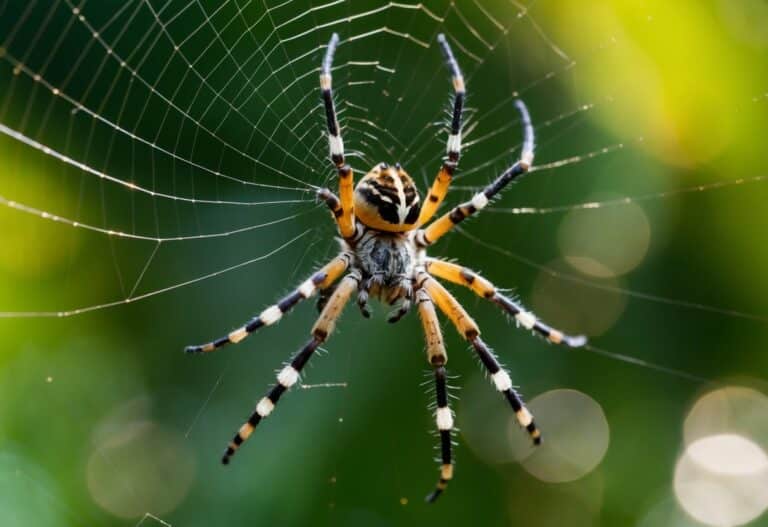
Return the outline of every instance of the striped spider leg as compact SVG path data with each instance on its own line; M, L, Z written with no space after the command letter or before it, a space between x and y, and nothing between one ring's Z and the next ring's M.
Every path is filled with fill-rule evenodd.
M570 336L543 323L519 304L498 291L492 283L468 269L452 263L432 258L425 258L426 273L419 276L416 297L426 340L428 359L434 369L437 401L436 421L440 436L442 461L440 478L434 491L426 498L429 503L434 502L446 488L448 482L453 476L450 433L453 427L453 416L448 406L445 365L447 359L442 336L435 310L434 303L449 317L461 335L471 343L490 375L497 389L501 391L510 404L520 425L526 429L537 446L541 441L541 433L535 424L532 416L513 387L508 373L503 370L487 345L480 339L478 327L454 297L429 275L468 287L478 295L495 303L525 328L536 331L552 343L578 347L586 343L585 336Z
M510 183L519 177L527 173L532 164L534 156L534 139L533 128L528 110L522 101L518 100L514 102L520 113L524 131L524 137L520 159L512 165L481 191L474 195L471 200L457 206L433 222L425 228L416 232L416 241L420 246L426 247L432 244L452 229L457 224L485 208L492 199Z
M300 301L311 297L319 290L323 290L331 286L349 267L352 257L349 252L343 252L333 259L301 284L298 288L286 296L277 303L265 309L261 313L239 328L222 337L202 345L192 345L185 348L186 353L205 353L214 351L226 345L239 343L255 331L265 326L271 325L277 322Z
M446 196L454 172L458 164L461 151L462 135L462 114L466 92L464 79L457 61L454 56L445 36L441 33L437 38L447 67L451 75L454 92L450 133L448 137L446 149L446 157L429 191L421 210L418 221L418 225L423 225L431 219Z
M536 318L534 314L526 310L523 306L512 299L500 293L491 282L469 269L453 263L433 258L426 258L425 262L427 273L450 282L464 286L472 290L475 294L496 304L526 329L535 331L550 342L556 344L562 344L572 347L580 347L586 343L586 336L571 336L549 326Z
M418 287L426 291L429 297L454 325L461 336L471 343L482 363L490 375L495 386L503 394L510 404L520 425L527 430L534 443L538 445L541 440L541 434L536 426L532 416L513 387L508 373L501 367L491 350L480 338L480 330L475 322L450 292L444 288L441 284L427 273L423 271L418 278Z
M334 32L327 46L325 55L321 65L320 86L325 111L330 154L331 159L337 171L339 186L339 196L334 195L329 189L320 189L317 194L330 208L335 218L341 235L345 240L354 237L356 231L354 209L354 185L352 169L345 161L343 141L333 98L331 69L336 48L339 42L339 36Z
M448 399L446 383L446 372L445 365L447 358L442 335L434 304L428 294L423 288L416 291L416 299L427 346L427 358L434 371L436 396L436 423L440 439L441 462L440 477L435 489L426 499L430 503L435 501L445 489L449 480L453 477L451 434L453 427L453 415L448 405Z
M255 409L248 419L240 428L228 446L222 458L222 463L227 465L236 451L250 436L260 421L270 415L283 393L298 381L300 373L317 348L327 340L352 293L357 290L359 282L359 276L353 272L342 279L323 309L311 331L311 339L292 358L290 362L277 374L277 382L272 388L258 403Z
M419 309L427 340L429 358L437 360L435 371L438 402L437 423L441 436L441 448L442 458L441 475L435 490L426 499L432 503L443 491L454 474L451 459L450 430L453 426L453 419L447 404L445 389L445 352L437 325L434 304L449 318L462 337L471 343L481 362L490 375L496 389L504 395L514 412L518 423L527 430L535 445L541 444L541 434L531 414L514 388L510 376L501 366L491 350L481 338L478 326L456 299L431 275L469 288L479 296L491 300L524 327L536 331L553 343L576 347L584 345L587 340L582 336L570 336L543 323L513 300L498 292L492 283L466 268L440 260L426 257L422 260L425 270L417 275L416 284ZM414 239L419 249L424 250L466 218L480 211L511 182L528 171L533 161L534 139L533 128L528 110L521 100L514 103L520 113L524 131L521 158L470 200L457 206L426 227L415 232ZM449 143L448 158L430 191L425 207L429 204L428 213L422 210L423 224L432 216L447 192L451 177L445 177L446 167L456 168L446 164L457 160L460 147L460 119L454 115ZM447 42L441 38L441 46L452 74L458 98L460 85L463 100L464 83ZM451 157L451 144L455 145L455 157Z

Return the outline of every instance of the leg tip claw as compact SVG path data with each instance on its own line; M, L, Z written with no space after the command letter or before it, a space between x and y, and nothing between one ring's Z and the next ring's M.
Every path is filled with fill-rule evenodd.
M572 336L567 338L566 342L569 347L576 348L586 345L587 341L587 337L583 335L576 336Z
M434 503L442 493L442 490L438 489L435 489L435 490L425 497L425 502L428 503Z
M221 463L224 465L228 465L230 462L231 457L235 454L235 449L231 446L225 450L225 451L221 459Z

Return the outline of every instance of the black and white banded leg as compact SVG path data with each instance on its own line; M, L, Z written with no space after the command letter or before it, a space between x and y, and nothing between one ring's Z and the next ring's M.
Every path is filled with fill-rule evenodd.
M331 70L336 49L339 43L339 34L333 33L327 46L325 55L321 65L320 84L321 90L326 116L330 154L332 160L337 167L344 165L344 148L333 97Z
M484 342L480 339L479 335L476 335L469 339L480 359L490 375L496 389L504 395L515 413L518 423L527 430L535 445L541 444L541 434L534 421L533 417L524 404L521 398L514 388L509 375L500 365L492 352Z
M457 206L430 224L427 228L417 231L415 239L419 245L425 247L435 242L463 220L477 213L486 207L490 201L510 183L522 175L528 172L533 162L534 154L534 141L533 128L529 112L522 101L516 100L515 104L520 113L523 125L524 135L522 150L519 160L510 167L468 201Z
M351 256L346 253L342 253L301 284L298 288L275 304L265 309L261 313L239 328L222 337L202 345L192 345L185 348L186 353L205 353L214 351L226 345L239 343L252 333L262 327L271 325L277 322L300 301L311 297L320 289L325 289L335 282L346 270L351 260Z
M437 38L439 44L446 64L451 74L452 82L454 90L454 97L450 133L447 143L447 154L448 160L454 164L458 162L461 152L462 138L462 115L466 94L464 78L457 61L454 56L451 48L444 34L439 34Z
M437 366L434 370L437 407L435 417L440 439L440 457L441 461L440 476L435 488L426 498L426 501L432 503L439 497L446 488L448 483L453 477L453 470L451 436L454 422L452 413L448 404L447 381L447 374L444 366Z
M442 334L434 305L427 292L420 288L416 293L416 300L426 342L428 363L434 368L436 399L437 404L435 414L436 424L440 438L440 456L441 462L439 479L433 492L426 497L427 502L434 502L442 493L453 476L453 467L451 437L454 422L452 413L448 404L447 381L447 374L444 366L447 360Z
M336 322L353 292L357 289L359 279L355 276L348 275L339 284L318 318L311 332L311 338L304 346L277 375L277 382L273 387L258 403L255 409L248 419L240 428L228 446L222 458L222 463L227 465L236 451L251 435L258 424L271 414L283 393L298 381L301 371L317 348L325 341L332 332Z
M445 315L449 317L461 336L471 343L489 374L497 390L502 393L510 404L520 425L527 430L533 441L537 446L541 441L541 434L535 424L532 416L513 387L509 374L502 368L489 348L480 338L480 332L476 323L450 292L432 277L420 277L420 282L432 300Z
M353 204L354 200L353 175L351 167L345 163L344 147L333 97L331 69L336 48L339 42L339 36L334 32L327 46L320 73L320 87L326 115L327 132L331 159L337 170L339 189L338 199L328 192L320 191L320 197L328 203L334 214L341 236L347 240L355 236L355 226Z
M444 34L439 34L437 39L447 67L450 73L454 92L450 128L446 146L446 156L422 206L417 225L423 225L431 219L438 209L447 194L453 175L457 167L461 153L462 137L462 123L463 111L466 94L466 88L464 78L447 40Z
M553 344L562 344L572 347L579 347L586 344L586 337L579 335L568 335L546 324L537 318L532 312L528 311L519 303L499 292L497 288L489 281L470 269L454 263L434 258L427 258L425 264L427 272L437 277L469 288L477 295L494 303L513 318L518 324L526 329L535 331Z
M539 334L550 342L557 344L564 344L569 347L576 348L584 346L587 342L587 338L583 335L568 335L546 324L540 320L531 312L526 310L523 306L512 299L497 292L491 298L492 301L501 307L504 311L515 319L525 329L532 330Z

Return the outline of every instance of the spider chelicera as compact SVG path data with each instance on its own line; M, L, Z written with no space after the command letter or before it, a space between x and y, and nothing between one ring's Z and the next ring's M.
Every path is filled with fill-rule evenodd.
M438 42L451 75L454 91L453 109L446 156L423 205L413 181L398 163L393 166L382 163L372 168L355 187L351 167L345 163L343 142L333 100L331 68L339 37L334 32L327 47L320 74L320 85L327 121L330 156L338 172L339 196L323 188L317 194L331 209L341 236L342 252L276 304L267 308L245 325L210 343L186 347L188 353L211 352L227 344L240 342L257 329L275 323L299 302L320 292L321 312L311 332L311 338L277 375L277 383L257 404L255 410L233 438L222 458L225 465L262 419L270 415L282 394L297 382L301 371L317 348L329 337L339 316L354 292L363 316L371 316L366 306L370 295L399 308L388 318L392 323L404 316L415 301L425 334L428 361L434 370L437 404L435 416L441 444L440 477L435 489L426 499L432 503L443 491L453 475L451 444L453 415L448 405L445 364L447 357L435 306L448 317L463 338L470 342L497 389L508 400L520 425L526 429L535 444L541 443L541 433L513 386L510 377L481 338L478 326L456 299L435 278L465 286L481 297L496 304L526 329L535 331L552 343L578 347L587 341L581 336L569 336L544 324L517 302L500 293L492 283L465 267L426 256L426 249L462 221L485 208L491 200L511 182L528 171L533 161L534 138L531 120L526 106L519 99L515 104L521 116L524 132L521 156L518 160L470 200L455 207L425 227L445 197L460 156L465 84L460 68L444 35L438 35Z

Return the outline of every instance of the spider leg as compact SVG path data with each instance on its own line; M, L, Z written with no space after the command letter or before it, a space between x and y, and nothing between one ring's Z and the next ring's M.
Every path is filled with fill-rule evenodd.
M444 366L447 360L442 334L434 305L426 291L419 289L416 293L416 299L427 346L427 358L434 370L437 406L435 415L437 428L440 435L441 459L440 477L434 491L425 498L427 502L434 502L446 488L448 482L453 476L451 433L453 426L453 416L448 404L446 384L446 371Z
M397 309L391 313L387 320L390 323L397 323L410 311L413 298L413 289L410 278L403 278L400 283L400 293L389 304L394 305L399 298L400 303Z
M338 219L342 216L343 212L340 199L328 188L320 188L317 192L318 198L324 201L330 210L334 218L334 220L338 222Z
M398 322L410 311L412 303L411 299L407 297L404 297L399 306L387 319L388 322L393 324Z
M551 327L537 319L534 314L528 311L520 304L500 293L492 283L471 270L456 264L433 258L426 258L426 269L430 274L456 284L462 285L472 290L477 295L493 302L516 320L524 328L535 331L554 344L562 344L572 347L579 347L586 344L586 337L580 335L576 336L571 336Z
M533 161L534 138L533 128L528 110L522 101L517 100L515 104L520 113L524 129L524 137L520 159L479 192L473 196L471 200L457 206L436 220L424 229L418 231L415 238L417 243L424 247L429 246L449 231L457 224L486 207L490 201L510 183L518 177L528 172Z
M370 318L371 314L368 305L370 290L376 279L376 274L360 282L359 291L357 298L357 302L360 312L366 318Z
M353 207L354 187L352 168L345 162L343 142L333 99L331 68L335 51L339 41L338 33L333 33L327 46L320 73L320 85L326 116L329 145L331 159L337 170L339 185L339 197L337 198L326 189L321 189L317 194L329 204L334 214L341 236L345 238L352 238L355 233L355 224ZM331 205L328 197L335 198L335 204Z
M254 411L246 422L240 428L228 446L222 458L222 464L228 464L230 459L243 442L247 440L261 420L271 414L275 406L284 392L298 381L301 371L317 348L326 340L333 330L335 323L341 314L352 293L357 288L359 277L349 274L341 281L317 320L311 331L311 339L292 357L291 362L280 371L277 376L277 382L273 387L258 403Z
M523 403L522 399L514 389L509 375L500 365L490 349L480 338L480 332L478 326L456 299L438 282L426 273L422 273L418 278L420 286L426 290L432 300L438 307L451 321L462 336L471 343L482 363L490 375L497 390L503 394L511 406L521 427L525 428L531 437L535 445L541 444L541 434L534 421L533 417Z
M439 207L446 195L459 159L461 151L462 131L462 112L466 93L465 82L457 61L446 38L443 34L439 34L437 38L447 67L451 74L454 93L454 97L450 133L448 137L446 149L446 156L422 207L417 224L421 226L431 219Z
M318 289L325 289L335 282L346 270L349 265L351 258L349 254L342 253L316 272L295 290L275 304L267 308L244 325L224 336L205 344L188 346L184 349L188 353L204 353L211 352L230 343L238 343L258 329L278 322L282 317L299 302L310 297L316 293Z
M318 298L316 302L316 308L319 314L323 310L336 288L338 284L333 284L325 288L320 290L318 294Z

